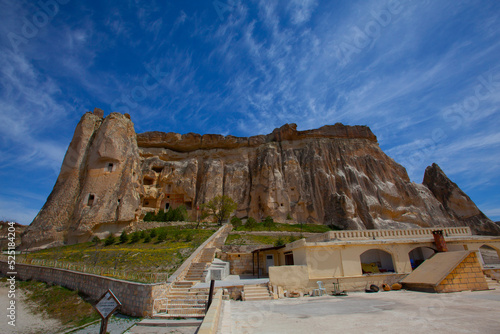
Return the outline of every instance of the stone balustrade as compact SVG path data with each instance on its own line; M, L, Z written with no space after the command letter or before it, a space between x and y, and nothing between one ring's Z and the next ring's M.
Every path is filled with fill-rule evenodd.
M432 231L438 230L442 230L445 237L458 236L471 236L472 234L469 227L435 227L433 228L405 229L391 230L358 230L336 231L331 231L312 237L306 239L307 242L323 242L337 240L358 240L381 239L421 238L433 238Z

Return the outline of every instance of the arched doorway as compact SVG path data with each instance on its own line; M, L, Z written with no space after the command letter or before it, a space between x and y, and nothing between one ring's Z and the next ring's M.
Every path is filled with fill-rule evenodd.
M433 256L436 252L437 251L429 247L417 247L408 253L410 260L412 269L414 270L416 268L426 260Z
M395 272L394 268L393 259L391 254L385 251L378 249L371 249L366 251L360 255L361 266L363 274L378 273L391 272Z
M479 248L481 258L483 266L500 266L500 262L499 251L495 248L491 246L485 244Z

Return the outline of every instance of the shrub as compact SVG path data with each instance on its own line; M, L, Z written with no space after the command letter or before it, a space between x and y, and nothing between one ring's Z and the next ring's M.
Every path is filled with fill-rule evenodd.
M231 224L233 225L234 229L236 229L242 225L242 223L241 219L235 216L234 215L231 219Z
M149 212L144 216L144 221L155 221L159 222L178 221L188 221L188 215L186 207L182 205L174 209L171 209L166 212L162 209L156 214Z
M157 236L157 232L156 229L153 229L151 230L149 235L151 239L153 239Z
M151 242L151 238L150 234L146 234L146 235L144 239L144 243L148 243Z
M246 228L251 230L255 228L257 226L257 222L253 217L249 217L246 222L245 225Z
M143 239L145 238L148 233L144 230L143 229L140 233L140 238Z
M297 240L297 236L296 238L294 235L290 235L292 236L289 236L289 238L288 242L291 243Z
M119 238L120 242L121 243L123 244L128 242L129 241L129 237L125 230L123 230Z
M167 236L167 231L164 229L160 229L158 233L158 237L157 238L158 242L161 242L166 240Z
M116 241L115 237L110 233L108 237L105 240L104 245L106 246L113 245Z
M264 227L266 227L269 231L276 226L275 225L273 218L271 216L267 216L264 220L263 223Z
M287 220L292 220L293 219L290 213L288 213L286 219Z
M130 243L135 243L139 241L141 238L141 233L137 231L133 233L132 233L130 241L132 242Z
M186 207L184 205L180 205L180 206L174 209L168 211L165 216L165 220L163 221L187 221L188 219L188 215Z
M277 247L285 245L285 241L283 240L281 236L275 241L275 242L274 246Z
M94 236L92 240L93 243L98 244L99 244L101 240L98 236Z
M165 222L166 221L168 210L166 214L162 208L155 216L155 221L161 222Z
M155 214L151 212L147 212L143 220L146 221L154 221L155 219Z

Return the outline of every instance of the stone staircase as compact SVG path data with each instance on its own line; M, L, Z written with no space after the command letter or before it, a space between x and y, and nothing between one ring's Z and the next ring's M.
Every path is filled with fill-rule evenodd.
M487 282L489 289L499 289L500 287L500 282L497 280L500 278L500 274L494 271L490 271L486 270L485 272L484 270L485 276L486 282Z
M154 319L158 319L197 318L202 319L205 314L205 309L209 293L208 289L191 289L195 282L188 281L179 281L173 283L164 301L158 309L158 313L153 316Z
M205 275L205 270L207 266L207 263L192 263L189 268L183 280L184 281L193 282L197 282L204 281Z
M230 228L227 228L227 230L202 249L198 256L190 263L189 267L180 274L172 283L167 292L165 297L157 301L156 312L151 319L144 320L144 326L166 326L170 327L199 325L205 316L205 311L208 300L209 293L209 289L194 289L193 286L200 282L204 282L208 268L214 259L217 247L224 244L226 238Z
M245 285L243 288L243 301L269 300L273 299L272 298L269 290L267 284L263 285Z

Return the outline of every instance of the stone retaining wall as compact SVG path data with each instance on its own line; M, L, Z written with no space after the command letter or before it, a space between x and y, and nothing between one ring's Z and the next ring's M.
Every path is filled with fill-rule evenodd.
M169 226L176 226L195 225L198 223L194 222L145 222L141 221L139 222L135 222L131 224L127 230L127 233L132 233L132 232L145 230ZM217 228L220 227L216 224L209 224L203 223L199 225L199 228Z
M131 282L89 274L82 273L68 270L38 266L21 264L16 264L16 279L41 281L62 286L72 290L77 290L87 295L93 300L97 300L109 289L115 294L122 304L121 308L119 312L130 316L143 317L152 315L152 309L154 300L163 297L168 285L167 283L151 284L146 284ZM6 261L0 261L0 274L6 276L9 271Z
M300 232L278 231L232 231L228 234L233 235L256 235L263 236L284 237L289 237L293 236L298 238L299 237L307 238L314 237L319 235L323 235L322 233Z

